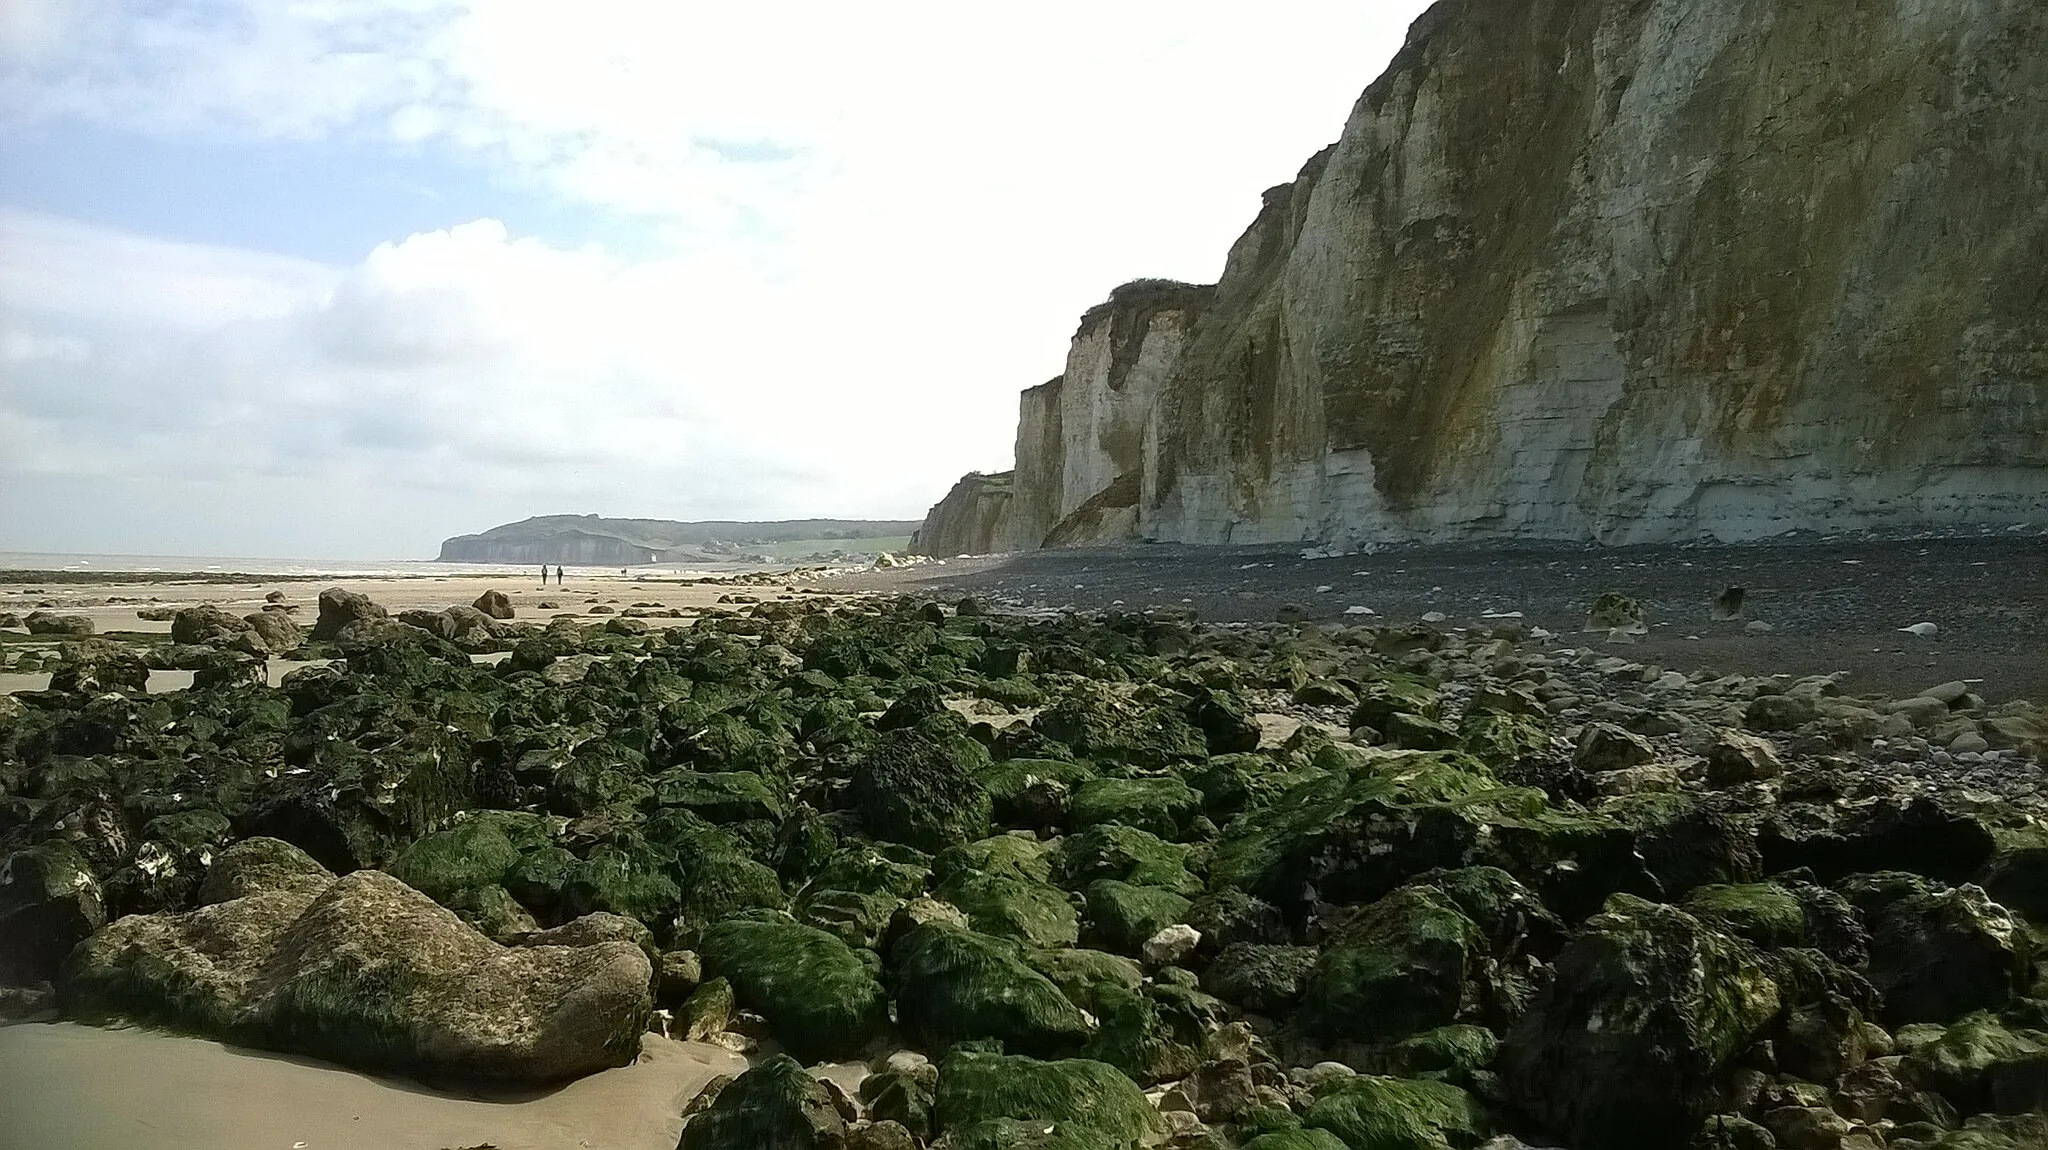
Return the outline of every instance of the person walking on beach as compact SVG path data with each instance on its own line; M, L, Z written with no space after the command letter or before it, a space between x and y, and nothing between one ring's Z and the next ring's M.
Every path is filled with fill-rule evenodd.
M565 577L564 568L558 564L555 570L557 586L561 586Z
M549 572L548 565L544 563L541 570L542 582L543 591L548 582Z

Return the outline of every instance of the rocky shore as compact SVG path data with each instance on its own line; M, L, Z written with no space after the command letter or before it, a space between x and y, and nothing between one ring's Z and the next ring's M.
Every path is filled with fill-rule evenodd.
M2048 1144L2048 714L1955 679L1885 696L1853 693L1838 679L1675 670L1608 636L1650 631L1641 604L1618 594L1595 602L1603 634L1550 633L1529 619L1200 623L1180 609L996 613L980 598L829 600L765 587L689 619L526 622L488 603L408 618L336 588L303 634L189 607L170 620L181 645L212 659L188 691L147 695L148 662L120 640L66 638L47 689L0 698L0 1004L9 1014L131 1021L423 1080L550 1085L634 1060L648 1031L743 1053L752 1068L714 1080L682 1109L685 1150L1173 1147L1266 1150L1622 1150L2016 1150ZM284 645L300 668L272 687L261 665Z

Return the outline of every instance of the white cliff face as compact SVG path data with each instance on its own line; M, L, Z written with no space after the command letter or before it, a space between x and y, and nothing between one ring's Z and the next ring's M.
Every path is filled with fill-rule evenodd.
M1907 0L1847 6L1811 0L1445 0L1419 20L1396 63L1360 99L1339 141L1268 198L1206 303L1151 325L1118 390L1107 385L1119 340L1084 321L1050 416L1019 436L1017 503L1040 508L1015 541L1094 542L1135 537L1195 542L1520 537L1638 542L1692 538L1755 539L1795 529L1978 525L2048 519L2048 70L2048 6L2021 0ZM1130 511L1106 507L1135 487Z
M1442 3L1421 21L1397 64L1360 102L1338 145L1281 197L1291 218L1254 225L1292 235L1284 257L1234 267L1163 395L1141 524L1145 536L1193 541L1512 536L1639 541L1694 537L1755 538L1797 529L2026 521L2048 514L2048 221L2039 210L2048 163L2048 19L2039 5L1993 1L1863 6L1851 11L1788 0L1525 0L1508 4Z

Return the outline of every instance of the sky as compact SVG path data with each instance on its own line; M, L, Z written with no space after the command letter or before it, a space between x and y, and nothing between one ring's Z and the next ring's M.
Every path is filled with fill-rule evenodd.
M431 559L442 538L550 512L664 518L919 517L962 473L1010 466L1018 391L1059 374L1079 314L1134 277L1213 281L1261 196L1337 136L1354 101L1391 58L1424 0L1275 0L1258 6L1197 0L709 4L686 0L0 0L0 551Z

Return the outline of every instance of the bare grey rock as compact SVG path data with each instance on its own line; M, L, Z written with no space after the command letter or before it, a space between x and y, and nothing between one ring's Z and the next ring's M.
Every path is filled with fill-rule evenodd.
M67 1013L87 1017L135 1017L266 1047L309 1054L358 1067L542 1082L571 1078L633 1060L650 1010L651 965L639 946L618 940L578 946L500 947L419 892L381 871L358 871L336 879L286 843L248 839L224 851L202 890L202 906L185 914L130 915L92 934L66 960L59 987Z

